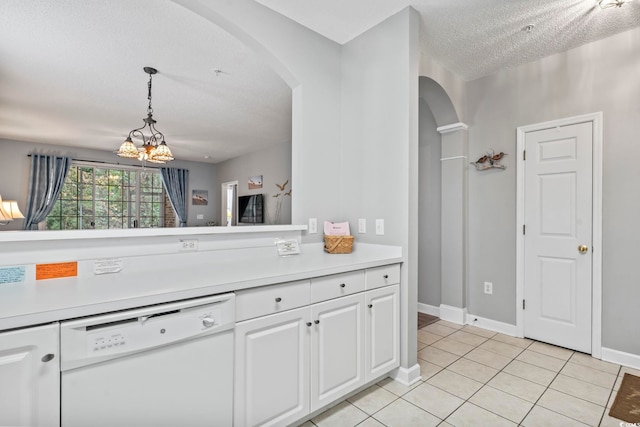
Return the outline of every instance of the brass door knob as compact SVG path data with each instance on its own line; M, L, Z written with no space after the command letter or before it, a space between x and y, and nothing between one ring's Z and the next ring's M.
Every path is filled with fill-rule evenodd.
M581 254L584 254L588 252L588 246L586 245L580 245L579 244L578 249Z

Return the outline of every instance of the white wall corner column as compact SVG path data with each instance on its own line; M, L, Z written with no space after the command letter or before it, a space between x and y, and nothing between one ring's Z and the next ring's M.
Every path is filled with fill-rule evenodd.
M439 127L437 129L441 136L441 294L440 317L445 320L460 324L464 324L466 320L467 303L468 209L467 205L468 171L468 126L463 123L456 123Z

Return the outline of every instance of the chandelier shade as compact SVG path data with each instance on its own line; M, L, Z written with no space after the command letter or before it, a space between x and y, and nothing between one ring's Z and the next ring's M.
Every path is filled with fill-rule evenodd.
M153 117L152 100L152 76L157 73L157 69L150 67L144 67L145 73L149 74L148 91L148 100L147 117L143 119L144 124L142 127L131 130L125 140L120 147L116 154L121 157L128 158L134 158L143 162L160 163L165 163L174 160L173 154L166 143L163 134L155 128L156 121ZM137 147L133 141L134 138L142 141L141 146Z

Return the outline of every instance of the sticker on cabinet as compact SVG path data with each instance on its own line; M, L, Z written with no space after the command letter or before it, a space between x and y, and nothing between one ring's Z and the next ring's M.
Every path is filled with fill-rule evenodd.
M69 277L77 276L77 261L73 262L58 263L44 264L36 264L36 280L40 280L47 279Z
M0 284L17 283L21 283L25 281L25 266L13 266L11 267L0 267Z

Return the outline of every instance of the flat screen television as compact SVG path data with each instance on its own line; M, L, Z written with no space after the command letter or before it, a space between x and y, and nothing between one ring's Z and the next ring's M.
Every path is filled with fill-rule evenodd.
M244 223L259 224L263 223L263 194L254 194L256 195L238 196L238 223Z

